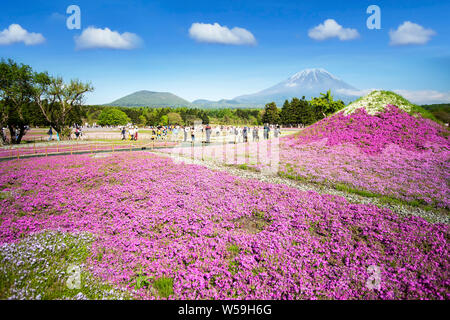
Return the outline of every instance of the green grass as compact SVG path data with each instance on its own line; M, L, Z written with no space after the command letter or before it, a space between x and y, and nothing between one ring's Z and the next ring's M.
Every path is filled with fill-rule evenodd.
M336 183L338 184L334 184L333 186L336 190L345 192L357 194L364 197L380 197L380 195L366 190L360 189L355 188L345 184Z
M242 164L238 165L238 169L239 168L243 170L248 170L248 168L247 164Z
M371 192L363 189L359 189L349 185L341 183L333 183L329 184L312 181L305 177L299 176L293 173L293 169L287 166L287 172L280 172L277 174L281 177L303 182L305 183L314 185L318 187L330 187L340 191L359 195L364 197L371 198L377 198L380 202L384 204L397 205L403 205L415 207L428 211L439 212L440 214L447 215L449 210L444 209L440 209L426 203L420 199L416 199L411 201L407 201L394 197L376 193Z
M427 110L420 106L414 105L413 106L411 112L412 114L417 113L418 113L424 118L429 119L435 122L442 124L442 122L435 117L429 110Z
M238 262L234 260L233 260L229 262L228 271L233 275L237 274L239 271L239 262Z
M153 286L158 292L159 296L166 298L173 294L173 279L171 278L166 277L162 277L155 280Z
M237 244L234 244L230 245L227 249L228 252L235 254L239 254L240 250L239 246L235 245Z
M65 233L47 231L27 237L18 243L8 244L0 248L0 299L42 299L46 300L63 299L131 299L130 295L94 277L84 266L87 258L90 254L90 246L94 238L93 236L85 233L76 235ZM68 266L75 266L80 268L80 287L71 289L67 284L70 277Z

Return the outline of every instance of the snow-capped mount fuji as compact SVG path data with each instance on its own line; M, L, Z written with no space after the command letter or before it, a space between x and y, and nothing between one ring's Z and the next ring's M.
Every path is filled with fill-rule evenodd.
M346 103L356 99L356 97L345 92L357 91L357 89L322 68L316 68L314 69L306 69L293 75L286 80L281 82L274 86L254 94L244 95L232 99L240 103L259 104L264 104L273 101L280 105L287 99L289 100L295 97L300 98L304 96L308 99L318 96L330 89L335 99L341 99Z

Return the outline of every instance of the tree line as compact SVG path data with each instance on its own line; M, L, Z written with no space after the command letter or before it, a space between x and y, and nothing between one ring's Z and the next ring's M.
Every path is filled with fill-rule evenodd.
M128 123L153 126L162 125L191 125L198 121L206 124L210 123L228 125L261 125L265 123L296 126L300 124L306 126L316 122L340 110L345 107L345 103L341 100L334 100L330 90L325 93L322 93L320 97L315 97L308 101L303 96L302 99L294 98L290 101L286 100L281 110L277 107L275 102L268 103L263 110L259 109L231 109L227 108L217 109L202 109L181 107L175 108L155 108L143 107L137 108L121 107L87 106L84 108L85 112L84 117L91 122L98 118L97 124L102 125L124 125Z
M294 98L291 101L285 100L281 110L277 108L276 104L273 102L266 105L264 111L262 120L264 123L288 125L295 126L300 124L306 126L310 125L340 110L345 107L345 103L341 100L334 100L330 90L325 93L321 93L321 97L315 97L308 101L303 95L302 99Z
M197 122L201 122L204 124L212 123L226 125L262 125L263 110L259 109L230 109L226 108L218 109L204 109L181 107L172 108L172 107L161 108L147 107L118 107L96 106L83 106L81 115L84 120L90 124L96 123L101 126L109 126L124 125L131 123L144 126L173 125L185 125L190 126Z

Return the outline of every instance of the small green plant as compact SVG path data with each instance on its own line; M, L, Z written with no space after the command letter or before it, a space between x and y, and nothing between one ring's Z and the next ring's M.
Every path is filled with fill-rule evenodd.
M133 284L135 289L140 290L138 289L146 288L150 287L151 283L152 276L147 276L144 272L143 274L142 268L141 270L136 277L132 283Z
M252 215L257 218L264 219L265 215L265 213L261 211L255 209L255 210L252 211Z
M172 278L164 277L164 276L155 280L153 286L158 292L159 296L166 298L173 294L173 280Z
M239 262L238 262L234 260L230 261L228 268L228 271L233 275L237 274L239 271Z
M233 244L231 245L226 249L231 253L238 254L240 252L240 248L235 244Z
M241 164L237 167L239 167L239 169L246 170L248 170L248 168L247 164Z

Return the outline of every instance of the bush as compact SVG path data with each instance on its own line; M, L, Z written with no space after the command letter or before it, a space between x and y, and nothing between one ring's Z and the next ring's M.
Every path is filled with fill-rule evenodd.
M98 123L99 125L104 126L110 126L125 125L130 122L130 120L126 114L122 111L118 109L114 108L110 108L112 109L106 109L101 112L99 116Z

